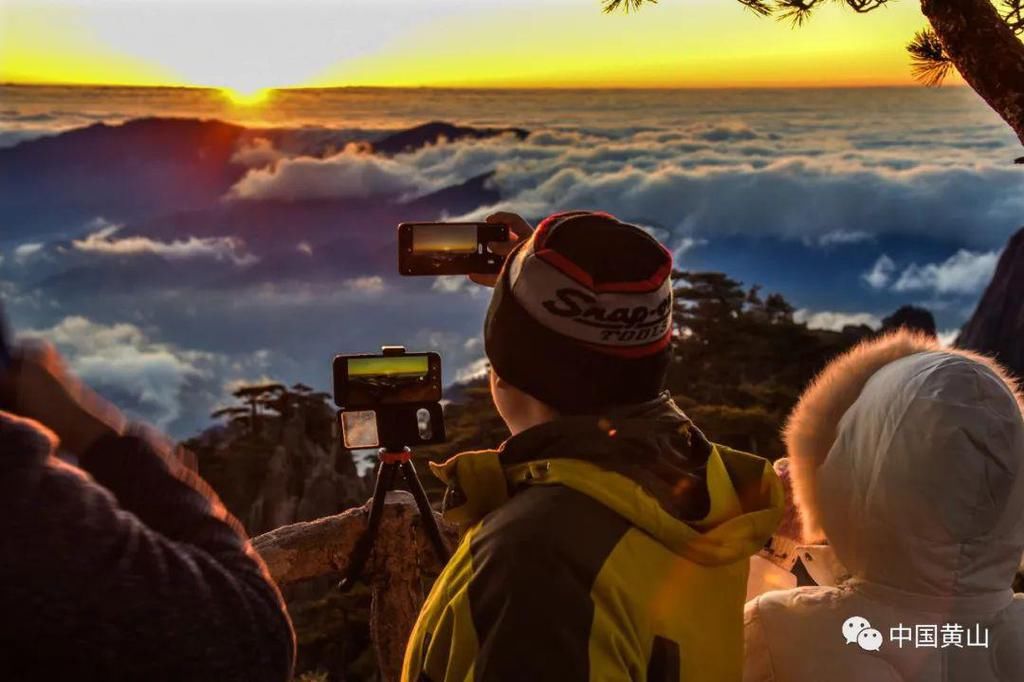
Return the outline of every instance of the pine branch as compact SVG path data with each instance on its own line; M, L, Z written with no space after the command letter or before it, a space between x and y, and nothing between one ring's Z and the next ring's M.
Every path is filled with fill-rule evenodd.
M914 78L926 86L931 87L937 87L941 85L953 67L952 63L936 33L930 29L923 29L916 33L913 40L906 47L912 58L912 71Z
M603 12L610 13L621 9L624 13L629 13L632 11L637 11L643 7L646 3L657 4L657 0L603 0Z
M1003 0L1003 8L1002 17L1009 27L1018 35L1024 34L1024 0Z
M768 16L772 14L773 9L769 3L765 0L737 0L743 5L759 16Z
M842 0L844 4L855 12L863 14L873 11L887 4L888 0Z
M794 28L801 26L809 19L811 14L816 7L822 4L823 0L776 0L776 8L775 13L780 21L790 21Z

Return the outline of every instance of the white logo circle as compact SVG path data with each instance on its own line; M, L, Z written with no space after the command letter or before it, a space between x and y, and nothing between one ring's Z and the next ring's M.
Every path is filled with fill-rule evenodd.
M847 645L858 642L858 635L863 631L872 627L867 619L859 616L854 616L847 619L842 626L842 631Z
M861 631L857 637L857 643L864 651L879 651L883 642L883 636L879 630L872 628L868 628Z

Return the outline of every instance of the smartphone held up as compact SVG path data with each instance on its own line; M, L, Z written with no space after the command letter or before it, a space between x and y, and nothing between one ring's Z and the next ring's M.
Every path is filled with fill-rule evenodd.
M413 446L444 442L445 434L441 402L442 392L441 356L435 352L409 353L402 346L385 346L379 355L356 354L335 356L333 363L334 400L339 409L338 416L345 448L352 449L379 447L386 451L395 451ZM397 228L399 274L406 276L476 275L493 276L501 272L512 233L508 224L483 222L403 222Z
M505 258L491 250L491 244L509 241L510 233L508 225L482 222L408 222L398 225L399 273L405 276L426 276L488 274L500 273Z

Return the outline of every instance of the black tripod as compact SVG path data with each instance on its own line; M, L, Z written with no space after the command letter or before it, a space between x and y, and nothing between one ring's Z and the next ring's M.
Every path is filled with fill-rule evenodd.
M416 502L424 527L433 547L435 553L442 565L448 561L449 553L435 519L430 505L411 459L411 449L402 446L401 450L382 448L378 454L381 463L377 475L366 529L358 541L351 556L347 572L339 587L342 591L348 591L360 577L374 545L384 509L386 494L392 489L399 470L404 478Z

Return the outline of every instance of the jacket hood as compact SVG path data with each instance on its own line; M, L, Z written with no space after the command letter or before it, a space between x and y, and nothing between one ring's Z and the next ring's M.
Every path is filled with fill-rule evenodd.
M807 390L790 419L786 432L796 502L803 521L805 541L819 542L826 538L852 576L899 592L953 598L1005 591L1010 585L1024 548L1024 403L1013 382L993 360L966 351L941 348L936 340L905 331L864 343L832 362Z
M625 518L677 554L705 565L729 564L751 556L763 546L775 528L783 511L783 488L770 464L764 459L709 443L667 396L627 412L612 413L602 418L566 418L528 430L509 440L500 452L464 453L433 469L451 487L457 487L460 504L446 512L448 519L465 526L496 505L479 502L483 496L501 503L511 490L523 485L564 485L592 497Z

